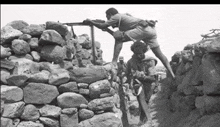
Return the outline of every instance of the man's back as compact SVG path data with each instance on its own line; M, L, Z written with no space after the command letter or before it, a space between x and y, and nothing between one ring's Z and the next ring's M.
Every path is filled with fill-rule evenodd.
M122 14L118 13L111 17L111 19L107 21L110 25L114 22L115 24L116 22L119 24L118 28L119 26L119 30L124 31L125 31L135 28L141 19L137 18L127 14Z

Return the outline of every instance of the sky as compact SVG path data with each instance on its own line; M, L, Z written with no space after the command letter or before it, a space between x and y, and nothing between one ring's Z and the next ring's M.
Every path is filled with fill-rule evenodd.
M18 20L22 20L30 24L44 24L48 21L58 21L63 23L68 22L81 22L86 19L99 19L106 20L105 12L108 8L113 7L117 9L121 13L128 13L136 17L143 19L150 19L159 21L156 26L158 41L161 49L164 54L170 62L172 56L178 51L182 51L187 44L191 44L199 42L202 39L201 34L209 33L211 29L215 29L220 28L220 4L23 4L25 5L19 4L1 4L1 28L11 21ZM94 40L101 43L101 48L103 51L103 59L108 62L112 61L113 54L114 42L114 38L109 34L99 29L95 28ZM131 41L124 43L120 56L124 56L124 60L126 61L130 59L133 53L130 49L130 45L134 42ZM74 26L74 31L76 35L87 34L91 37L90 35L91 31L88 26ZM150 56L156 57L150 49L146 54ZM158 65L163 65L159 60Z

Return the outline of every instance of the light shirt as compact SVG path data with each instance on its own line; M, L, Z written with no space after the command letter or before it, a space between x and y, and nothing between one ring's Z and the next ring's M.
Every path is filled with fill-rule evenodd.
M113 16L107 21L106 22L108 25L113 26L117 25L118 26L120 31L125 31L135 28L137 25L142 19L137 18L125 13L126 14L122 14L118 13L119 14L116 14Z

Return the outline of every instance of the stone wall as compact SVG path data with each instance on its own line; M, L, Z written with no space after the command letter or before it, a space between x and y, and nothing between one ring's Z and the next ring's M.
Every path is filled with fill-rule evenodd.
M18 20L9 23L1 29L1 113L1 127L83 127L94 126L98 127L111 126L117 127L121 126L121 121L115 112L115 94L116 92L109 80L109 70L103 66L101 66L104 62L102 58L102 52L100 43L96 41L95 43L96 47L96 65L91 62L93 59L91 45L91 41L88 35L85 34L77 36L77 38L72 38L72 34L67 27L57 22L49 21L44 24L37 25L35 24L29 24L24 21ZM118 85L114 81L113 84Z
M152 107L153 112L157 112L154 118L155 122L155 127L218 127L220 124L220 60L220 36L215 36L217 37L207 38L202 40L197 43L191 44L186 45L182 51L177 51L172 57L171 64L176 76L176 80L171 80L171 76L170 76L162 81L161 88L160 92L153 98L152 103L156 106Z

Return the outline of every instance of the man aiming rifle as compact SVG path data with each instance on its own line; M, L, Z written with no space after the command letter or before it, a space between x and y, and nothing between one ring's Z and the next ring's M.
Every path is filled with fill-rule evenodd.
M100 29L105 30L110 26L114 27L113 28L117 27L120 29L112 34L113 35L115 39L114 54L113 52L112 64L113 70L116 71L117 74L117 61L124 42L133 41L133 42L144 41L150 47L152 51L155 55L163 64L171 75L173 79L176 78L174 74L167 58L162 52L158 43L157 38L157 34L155 28L156 21L150 20L143 20L139 18L137 18L127 14L122 14L117 11L118 10L114 8L110 8L106 10L106 15L107 21L103 23L99 23L95 22L92 20L88 19L84 20L84 22L89 23L95 26Z

